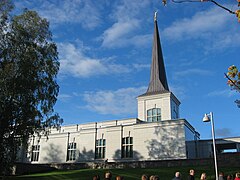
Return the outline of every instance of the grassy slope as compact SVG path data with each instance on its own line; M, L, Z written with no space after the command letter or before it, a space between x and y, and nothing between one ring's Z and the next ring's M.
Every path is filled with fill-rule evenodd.
M116 175L120 175L124 177L125 180L138 180L142 179L140 178L142 174L153 175L159 175L160 179L163 180L170 180L174 177L175 171L180 171L182 175L183 180L187 179L188 172L191 167L167 167L169 168L141 169L113 169L109 170L113 173L113 178L114 180ZM35 180L56 179L82 180L91 180L94 175L99 174L102 180L103 175L106 170L102 169L96 170L85 169L81 169L79 170L73 170L57 171L46 173L28 175L8 178L5 179L15 180L24 179L28 180L35 179ZM207 180L214 179L214 171L213 167L194 167L196 174L195 176L197 180L199 179L202 172L206 172L208 176ZM233 174L236 172L240 171L240 167L238 168L220 168L220 172L221 171L225 172L226 176L228 174Z

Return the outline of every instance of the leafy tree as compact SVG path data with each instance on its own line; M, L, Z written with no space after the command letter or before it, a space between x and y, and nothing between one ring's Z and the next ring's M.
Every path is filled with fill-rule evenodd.
M170 0L174 3L178 3L193 2L210 2L223 9L227 11L232 14L235 14L238 19L238 22L240 22L240 9L236 10L235 12L222 5L217 2L213 0ZM166 5L167 4L167 0L162 0L163 5ZM238 4L238 7L240 7L240 0L237 0Z
M18 148L22 145L26 145L28 137L35 132L43 132L47 133L46 129L50 127L59 127L63 120L55 113L53 107L56 103L59 87L56 81L56 77L59 69L58 53L56 44L52 40L52 35L49 29L49 24L47 20L42 18L34 11L25 10L22 14L10 17L10 12L13 6L10 0L1 0L0 5L0 174L6 174L10 172L11 168L17 157Z
M240 72L236 66L234 65L233 65L229 67L228 70L227 74L225 74L225 76L228 80L227 84L234 90L238 91L239 93L240 91ZM235 102L236 102L239 108L240 108L240 100L236 100Z

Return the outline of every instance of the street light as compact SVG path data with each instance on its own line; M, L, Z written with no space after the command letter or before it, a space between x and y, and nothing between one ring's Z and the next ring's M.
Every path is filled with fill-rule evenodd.
M203 120L203 122L209 122L209 121L211 122L212 132L213 146L214 160L215 166L215 170L216 180L218 180L218 173L217 160L216 149L215 138L214 123L213 118L213 114L211 111L209 114L205 114Z

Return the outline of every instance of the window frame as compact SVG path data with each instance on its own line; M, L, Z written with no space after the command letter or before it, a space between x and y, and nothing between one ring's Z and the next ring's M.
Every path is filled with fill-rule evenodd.
M121 157L122 159L131 158L133 158L133 137L127 136L129 137L124 137L122 138L122 142Z
M31 162L38 162L39 161L40 149L40 145L38 144L36 145L32 145L31 160Z
M95 159L105 159L106 151L106 139L102 139L104 138L100 139L96 139L95 150Z
M147 122L157 122L162 120L161 108L150 108L152 109L148 109L147 112Z
M77 145L76 142L70 142L69 144L68 142L67 156L66 161L75 161L76 159L76 149Z

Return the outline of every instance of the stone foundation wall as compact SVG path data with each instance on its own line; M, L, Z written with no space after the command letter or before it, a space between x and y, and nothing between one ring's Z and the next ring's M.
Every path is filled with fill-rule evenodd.
M52 167L48 164L37 164L21 163L16 163L13 168L12 175L21 175L25 174L40 173L52 171L57 169L53 167Z

